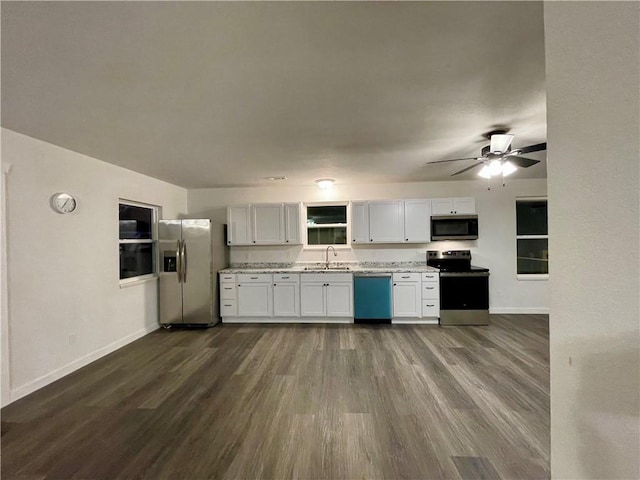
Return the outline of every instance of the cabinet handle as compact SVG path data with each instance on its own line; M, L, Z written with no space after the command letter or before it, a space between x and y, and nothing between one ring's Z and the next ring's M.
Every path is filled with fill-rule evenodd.
M253 242L254 243L256 243L255 239Z
M426 287L426 289L431 289L429 290L436 288L434 287Z
M289 243L289 240L286 240L286 243Z
M273 285L274 286L276 286L275 282Z
M429 307L433 307L436 305L428 304L425 306Z
M395 284L394 282L393 286L397 286L396 282Z
M406 279L410 278L410 276L403 276L400 278Z
M230 304L224 304L225 307L232 307L232 305Z
M409 241L408 237L407 239L406 237L405 241Z
M288 279L291 277L287 276L283 276L282 279Z
M253 280L254 279L258 279L258 277L251 277L249 278Z
M232 288L230 287L224 287L225 290L232 290Z
M372 240L374 239L370 239L370 242L374 241Z
M238 287L241 287L240 283L239 285L238 283Z

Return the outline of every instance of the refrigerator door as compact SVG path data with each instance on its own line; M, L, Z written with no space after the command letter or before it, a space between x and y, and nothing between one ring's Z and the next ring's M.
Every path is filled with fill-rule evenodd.
M179 274L181 270L181 220L159 220L158 225L159 270L159 302L160 324L167 324L182 323L182 285Z
M209 325L213 323L212 251L211 224L210 220L206 219L189 220L189 218L182 221L182 258L183 324L200 324Z

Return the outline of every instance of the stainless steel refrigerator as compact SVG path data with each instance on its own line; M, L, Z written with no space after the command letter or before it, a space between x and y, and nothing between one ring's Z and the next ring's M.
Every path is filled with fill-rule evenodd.
M159 308L160 324L168 328L173 325L208 326L220 322L217 277L217 271L228 266L228 247L226 246L224 225L212 223L209 219L185 219L183 220L160 220L158 225L159 253L160 262L159 269Z

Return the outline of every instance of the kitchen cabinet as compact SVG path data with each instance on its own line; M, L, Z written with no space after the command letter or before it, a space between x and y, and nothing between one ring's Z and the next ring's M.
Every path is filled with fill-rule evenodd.
M352 243L370 243L369 226L369 213L368 202L352 202L351 207L351 225Z
M220 316L222 317L237 316L237 302L236 279L236 274L219 274L220 282Z
M369 224L370 242L389 243L402 243L406 237L404 235L404 202L400 200L394 200L390 201L372 201L368 203L369 213Z
M273 317L296 317L300 316L300 274L273 274Z
M285 227L284 242L287 244L302 244L301 223L301 203L291 203L289 204L284 204L284 223Z
M421 281L419 273L393 273L393 317L400 317L421 318L422 302Z
M437 319L440 315L440 300L439 277L439 273L422 273L422 318L431 318L433 321L429 323L438 323Z
M418 199L414 200L408 200L404 201L404 241L409 243L414 242L420 242L421 243L430 242L430 228L431 202L427 199Z
M228 245L263 245L302 244L301 225L301 203L278 204L253 204L237 206L231 206L227 208L228 237Z
M462 198L447 198L431 199L431 215L456 215L475 214L476 212L475 199L471 197Z
M300 306L301 316L306 317L353 317L353 279L352 274L301 274L300 297Z
M273 295L272 274L237 274L237 308L238 316L245 316L268 317L273 316Z
M249 245L253 244L253 234L251 218L251 210L249 205L243 205L239 206L231 206L227 208L227 245Z
M253 238L252 243L257 244L280 244L285 243L285 226L284 209L282 204L256 204L251 206L251 215L253 230Z

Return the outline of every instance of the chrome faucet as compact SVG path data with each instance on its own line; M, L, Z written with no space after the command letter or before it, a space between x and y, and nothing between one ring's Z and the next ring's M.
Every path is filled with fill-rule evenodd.
M333 251L334 257L338 255L337 254L334 247L331 245L329 246L328 246L325 253L326 253L325 262L325 268L328 269L329 269L329 263L330 265L329 256L329 249L332 249Z

